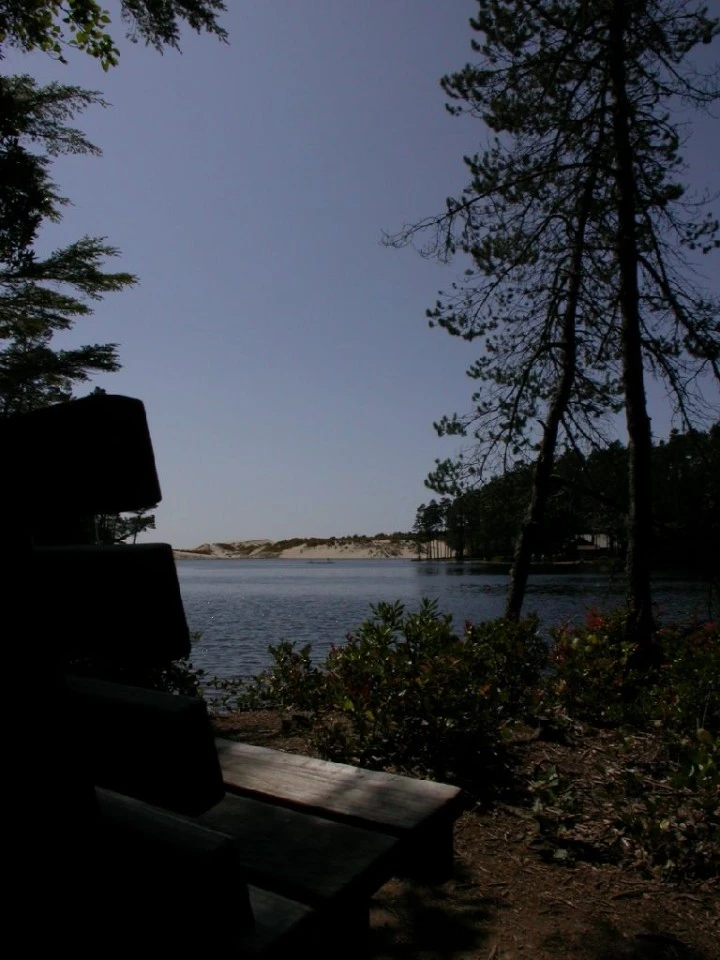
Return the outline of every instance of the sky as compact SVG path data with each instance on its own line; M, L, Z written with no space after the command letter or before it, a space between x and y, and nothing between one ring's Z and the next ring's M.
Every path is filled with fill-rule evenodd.
M7 54L3 68L100 90L111 107L91 109L77 122L104 156L60 158L52 175L72 204L41 240L53 248L86 234L104 236L123 253L111 266L138 274L138 287L106 297L64 342L117 342L123 369L89 385L141 398L146 406L163 495L152 538L186 548L208 541L379 533L411 529L418 505L433 496L422 483L435 460L457 452L457 442L437 437L431 424L444 414L468 410L473 384L463 373L474 357L473 346L427 326L425 310L462 269L462 263L445 266L381 245L381 235L443 209L444 199L466 183L462 158L484 142L480 122L449 117L438 78L471 60L469 18L477 8L474 0L228 0L227 46L208 36L183 35L181 55L121 42L120 65L106 73L90 57L70 53L66 67L40 55ZM704 120L686 151L692 182L718 186L720 142L717 120ZM665 435L670 424L658 390L649 389L655 435Z

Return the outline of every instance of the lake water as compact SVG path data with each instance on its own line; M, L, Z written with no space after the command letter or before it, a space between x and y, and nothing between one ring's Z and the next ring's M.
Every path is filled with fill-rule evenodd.
M203 637L192 653L194 664L217 676L250 675L268 666L267 646L282 639L312 644L314 657L323 658L331 644L342 644L346 633L356 628L370 613L370 603L400 600L410 609L416 609L423 597L438 598L440 611L451 613L459 628L465 620L479 621L501 615L508 576L487 573L471 564L437 563L385 560L342 561L335 563L309 563L304 560L256 561L182 561L177 563L181 589L190 628L201 632ZM624 587L621 577L613 578L599 572L572 572L532 575L524 610L537 612L546 626L570 620L579 622L589 607L609 608L622 602ZM655 582L655 600L663 620L688 616L691 612L707 613L707 587L701 582L675 577L661 577Z

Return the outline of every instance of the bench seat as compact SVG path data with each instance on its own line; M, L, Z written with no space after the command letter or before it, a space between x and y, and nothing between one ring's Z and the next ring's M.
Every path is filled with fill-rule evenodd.
M218 738L216 744L226 790L238 796L250 797L394 837L399 841L395 854L397 870L419 879L440 882L451 876L453 855L453 825L466 803L463 791L454 786L364 769Z

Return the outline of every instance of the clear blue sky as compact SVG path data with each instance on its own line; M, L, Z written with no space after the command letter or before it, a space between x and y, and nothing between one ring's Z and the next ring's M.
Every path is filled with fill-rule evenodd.
M436 437L431 423L445 413L467 409L473 384L463 375L474 347L427 327L423 312L460 269L426 262L412 252L381 248L380 234L433 212L466 181L461 159L482 141L479 122L450 118L437 80L470 60L468 18L476 8L475 0L229 0L227 47L208 37L185 36L182 55L123 44L120 65L106 75L92 59L75 53L66 68L38 56L8 55L3 68L102 90L112 108L88 111L79 124L104 152L103 158L69 158L56 162L53 174L72 203L60 225L49 229L43 241L56 246L86 233L106 236L123 254L116 266L140 275L137 289L108 297L72 334L73 342L119 342L123 371L96 381L108 391L138 396L146 403L164 497L154 537L185 547L209 540L322 536L410 529L417 505L432 496L422 483L435 458L453 454L453 443ZM693 180L718 187L720 140L716 121L706 121L688 154ZM653 391L654 428L666 434L668 420Z

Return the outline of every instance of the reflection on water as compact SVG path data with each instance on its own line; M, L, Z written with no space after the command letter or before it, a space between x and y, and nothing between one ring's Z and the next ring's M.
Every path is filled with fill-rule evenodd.
M440 611L452 613L456 624L496 617L502 614L508 574L486 572L483 568L471 565L384 560L372 561L344 561L333 564L310 564L305 561L179 561L180 583L190 628L202 632L202 641L194 651L192 660L212 674L227 675L256 673L268 664L267 646L283 638L312 644L314 657L323 658L332 644L342 644L347 632L357 627L369 614L371 603L400 600L410 609L416 609L424 596L437 599ZM525 610L537 613L545 625L582 619L588 609L614 606L622 601L624 588L621 575L609 576L587 572L533 574L529 582ZM689 579L664 577L655 581L655 597L659 614L668 620L707 610L707 591L703 583Z

